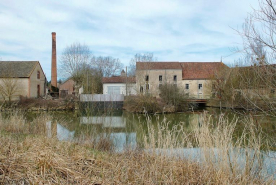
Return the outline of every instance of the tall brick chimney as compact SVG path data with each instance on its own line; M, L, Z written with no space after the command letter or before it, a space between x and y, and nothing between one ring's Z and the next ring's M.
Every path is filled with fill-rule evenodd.
M56 55L56 33L54 32L52 32L52 55L51 70L51 85L55 87L57 87L57 70Z

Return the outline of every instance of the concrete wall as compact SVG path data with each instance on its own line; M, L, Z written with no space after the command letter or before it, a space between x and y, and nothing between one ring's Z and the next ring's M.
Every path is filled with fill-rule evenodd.
M99 111L109 111L122 110L123 106L124 99L124 95L122 94L111 95L109 94L81 94L80 97L80 102L79 107L80 111L84 114L87 114Z
M37 97L38 85L40 86L40 92L39 96L44 96L45 94L45 76L40 65L38 64L37 64L31 75L29 79L30 80L29 97L33 98L36 97ZM39 71L40 73L40 77L38 80L37 76L37 72Z
M105 102L120 101L124 101L124 96L122 95L117 95L101 94L81 94L80 97L80 102Z
M147 91L155 96L158 96L159 94L159 84L171 83L176 84L177 84L178 87L183 88L182 85L182 69L163 69L161 70L138 70L137 69L136 74L137 92L140 92L141 86L143 89L143 93L147 92ZM147 74L149 77L148 82L145 80ZM162 75L162 81L159 81L159 76ZM174 81L174 75L176 75L177 79L178 80ZM149 86L149 90L147 90L147 83Z
M184 92L187 94L189 94L189 97L193 98L202 99L209 99L212 95L212 80L203 80L198 79L200 80L182 80L182 85L184 88ZM189 89L186 89L186 84L189 84ZM201 89L199 89L199 84L203 84L202 85Z
M112 93L107 90L110 88L115 87L119 89L119 91L118 92L114 92L116 95L116 93L118 94L122 94L126 95L126 84L124 83L106 83L104 84L103 85L103 94L108 94ZM127 85L127 94L129 95L133 94L131 95L137 94L136 84L132 83L128 84Z

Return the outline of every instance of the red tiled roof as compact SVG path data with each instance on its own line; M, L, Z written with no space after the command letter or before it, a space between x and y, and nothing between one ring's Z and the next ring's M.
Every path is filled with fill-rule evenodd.
M146 70L163 69L182 69L180 63L178 62L136 62L136 69L139 70Z
M112 77L103 77L102 79L102 83L126 83L126 77L124 76L114 76ZM134 77L128 77L127 80L128 83L136 83L136 78Z
M192 79L206 79L214 77L215 74L221 69L227 66L221 62L181 62L182 70L182 78L183 80Z

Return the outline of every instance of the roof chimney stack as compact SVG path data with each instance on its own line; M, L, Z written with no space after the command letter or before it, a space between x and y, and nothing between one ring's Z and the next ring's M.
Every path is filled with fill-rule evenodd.
M51 85L55 87L57 87L57 71L56 56L56 33L54 32L52 32L52 55L51 70Z

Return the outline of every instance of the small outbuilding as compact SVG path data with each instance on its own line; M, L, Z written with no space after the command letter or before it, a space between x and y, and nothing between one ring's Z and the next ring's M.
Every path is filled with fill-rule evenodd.
M75 83L73 79L71 78L68 79L59 86L59 95L61 98L65 98L68 95L76 95L75 88Z
M133 95L137 94L136 83L136 78L134 77L127 77L124 71L123 69L120 76L105 77L102 79L103 87L103 94L114 94L112 95L120 94L129 95Z

